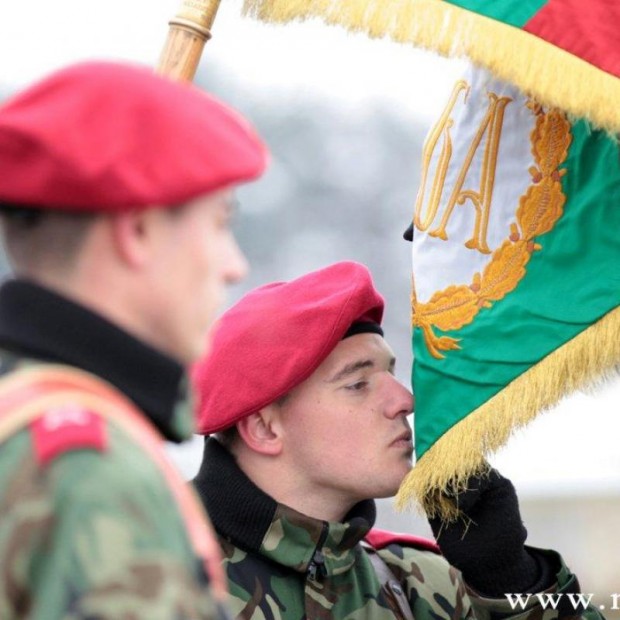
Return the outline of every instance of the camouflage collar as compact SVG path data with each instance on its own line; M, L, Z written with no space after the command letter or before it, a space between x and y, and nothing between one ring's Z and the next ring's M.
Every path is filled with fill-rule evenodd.
M318 569L323 577L340 574L350 569L355 560L355 548L368 532L374 522L374 502L371 500L357 504L342 523L320 521L299 513L284 505L278 505L272 522L261 543L260 553L271 560L303 573Z
M279 564L306 573L319 559L320 569L324 575L335 575L346 571L353 565L357 546L374 524L376 513L374 500L368 500L357 504L341 523L327 522L311 518L277 502L253 484L237 465L230 453L213 438L206 438L202 465L194 483L219 535L243 550L259 554Z

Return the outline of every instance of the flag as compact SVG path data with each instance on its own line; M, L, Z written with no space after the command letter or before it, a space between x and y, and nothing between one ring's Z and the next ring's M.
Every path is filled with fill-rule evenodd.
M472 67L456 84L441 116L429 134L424 148L422 176L414 211L412 315L414 363L416 466L401 488L399 499L403 504L416 496L430 513L437 509L438 490L465 484L468 476L483 466L485 455L504 444L514 428L522 426L566 395L611 371L620 361L620 153L616 139L583 120L573 122L563 110L543 106L512 85L491 76L486 70Z
M392 0L245 0L245 11L264 20L279 22L317 17L375 37L384 37L471 60L470 70L455 85L443 112L430 132L424 148L422 177L414 209L412 312L414 363L416 465L398 493L401 507L418 498L429 513L455 517L451 504L442 501L442 490L463 487L469 475L484 466L486 455L500 447L514 430L573 391L614 371L620 361L620 154L616 134L620 129L620 5L606 0Z

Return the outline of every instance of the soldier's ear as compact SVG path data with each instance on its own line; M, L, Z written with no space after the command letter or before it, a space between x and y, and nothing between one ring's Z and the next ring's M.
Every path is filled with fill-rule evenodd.
M145 265L156 250L156 244L162 236L162 231L166 218L165 210L152 208L123 212L111 215L109 219L113 242L118 255L123 262L133 268L139 268Z
M265 407L258 412L250 415L237 422L237 430L242 440L248 447L254 451L267 456L278 456L282 451L282 429L279 418L277 405L273 404Z

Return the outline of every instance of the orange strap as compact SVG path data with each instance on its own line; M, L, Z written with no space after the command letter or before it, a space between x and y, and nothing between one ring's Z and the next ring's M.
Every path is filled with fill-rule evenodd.
M205 570L210 579L214 594L220 601L227 598L226 578L221 563L220 549L215 533L197 496L176 469L165 452L161 436L139 410L125 397L109 384L83 371L59 365L29 367L12 372L0 380L0 443L21 430L51 409L65 405L69 402L82 406L120 427L143 449L157 466L164 477L184 520L191 544L197 556L203 560Z

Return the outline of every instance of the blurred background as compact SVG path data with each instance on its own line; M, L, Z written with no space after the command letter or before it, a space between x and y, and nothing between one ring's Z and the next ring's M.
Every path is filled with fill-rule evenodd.
M230 303L252 287L274 280L289 279L338 260L351 259L367 264L387 302L386 336L398 356L397 375L407 385L410 372L410 247L401 237L412 216L424 139L463 65L408 47L358 36L314 22L273 28L241 17L240 0L225 0L215 23L213 40L208 44L196 82L242 111L257 127L272 151L272 161L267 177L240 192L241 211L236 225L238 238L253 268L247 281L230 292ZM530 544L558 549L581 579L582 591L595 593L596 604L605 605L608 617L620 617L617 611L610 611L611 593L620 592L620 565L613 550L620 548L620 529L616 527L620 504L620 414L620 381L572 396L520 433L491 461L517 485ZM178 10L177 0L108 0L104 4L72 0L31 0L0 4L0 99L50 70L73 61L96 58L124 59L155 66L167 33L167 22ZM390 500L381 501L379 526L425 535L430 531L422 517L393 512ZM188 478L194 475L200 460L202 441L198 438L187 446L170 448L171 454Z

